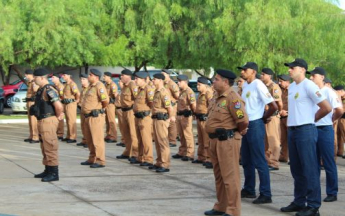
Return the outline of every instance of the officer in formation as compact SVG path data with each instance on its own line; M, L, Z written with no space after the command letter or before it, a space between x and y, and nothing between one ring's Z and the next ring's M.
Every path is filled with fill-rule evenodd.
M337 156L345 158L344 153L345 134L345 112L338 121L337 130L338 134L337 135ZM344 86L340 85L336 86L334 88L342 104L343 108L344 111L345 109L345 95Z
M77 104L79 101L80 97L80 93L78 89L77 84L71 79L71 75L70 75L65 72L64 72L62 76L66 83L65 87L63 91L63 98L62 103L64 104L64 108L66 115L67 136L62 140L68 143L76 143L77 131L76 121L77 115Z
M63 108L59 98L59 93L54 87L49 84L48 80L48 76L49 72L42 68L40 68L35 70L33 74L35 83L40 87L36 94L35 100L35 104L30 109L30 114L35 115L38 121L38 128L43 158L42 162L45 166L45 170L41 173L34 176L36 178L41 178L41 182L45 182L58 181L59 179L58 164L59 166L58 153L58 140L56 134L59 122L64 117Z
M87 90L83 97L83 101L81 107L81 115L84 115L85 119L85 124L84 122L85 130L86 142L90 151L88 160L81 162L81 165L88 165L92 168L101 168L105 167L105 150L104 135L105 113L104 109L108 106L109 102L109 98L104 85L100 80L102 76L102 73L96 69L91 69L88 78L90 85Z
M122 134L126 133L123 130L123 125L122 121L123 117L123 113L121 107L121 94L117 94L117 96L115 100L115 112L118 119L118 124L121 135ZM125 147L124 140L124 136L121 136L121 142L120 142L115 145ZM119 87L122 91L123 87L123 82L121 81L121 77L120 75L118 85L119 83Z
M282 95L281 90L278 84L273 81L273 77L274 73L272 69L268 68L262 68L261 79L266 86L269 92L278 106L278 110L271 116L271 121L265 124L266 134L265 139L265 143L266 159L270 170L279 170L279 166L280 148L281 145L280 140L280 118L278 114L282 109L283 106L281 96Z
M178 84L180 91L179 98L177 102L177 127L178 133L180 137L180 145L178 153L172 156L172 157L176 159L181 158L182 161L190 161L188 160L194 161L194 139L192 131L192 122L193 118L192 116L195 111L196 104L196 100L194 91L188 86L188 77L185 75L180 75L176 78L178 79Z
M35 95L39 87L36 83L35 85L33 71L29 69L25 71L26 83L28 88L25 100L26 100L26 105L28 113L29 127L29 138L28 138L24 140L25 142L34 143L39 143L38 131L37 124L37 120L35 116L30 114L30 107L34 105L35 97Z
M51 74L50 76L52 83L53 81L54 86L56 89L58 91L60 100L62 100L63 96L63 94L64 84L60 82L60 76L57 74ZM64 119L60 119L62 120L59 120L58 130L57 131L57 135L59 140L62 140L64 135Z
M233 72L225 70L216 70L216 75L213 84L214 88L217 92L217 96L214 103L212 103L207 121L205 127L210 139L210 150L216 184L216 190L217 200L212 209L203 213L206 215L219 215L228 216L232 215L237 216L241 214L241 186L239 165L238 164L240 152L242 135L247 134L248 118L243 101L236 91L232 89L236 76Z
M80 99L78 103L78 108L79 106L80 110L83 103L85 95L88 90L89 84L88 75L83 73L81 74L80 75L80 80L82 88L80 92ZM82 146L86 148L88 147L86 140L86 132L85 126L86 128L85 121L85 116L81 114L80 117L80 124L83 137L81 142L76 145L78 146Z
M104 72L104 78L106 90L109 97L109 103L105 110L106 112L106 133L105 142L109 143L113 143L117 142L117 131L115 117L115 99L118 93L117 85L114 83L111 77L112 74L109 72Z

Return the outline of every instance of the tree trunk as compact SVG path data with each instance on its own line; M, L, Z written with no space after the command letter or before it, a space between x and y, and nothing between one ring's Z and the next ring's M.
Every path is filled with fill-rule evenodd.
M0 67L0 71L2 83L4 86L5 82L5 76L4 71L2 67Z
M25 84L26 82L22 74L19 70L15 65L11 65L13 66L9 68L11 68L16 72L21 81L23 81ZM9 73L10 75L10 71L9 69Z

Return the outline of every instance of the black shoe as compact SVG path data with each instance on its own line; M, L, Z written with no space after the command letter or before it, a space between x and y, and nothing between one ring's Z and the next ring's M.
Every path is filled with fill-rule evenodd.
M205 168L209 169L213 169L213 164L210 162L208 162L205 166Z
M42 178L48 175L48 166L45 166L45 169L42 173L34 175L34 178Z
M332 202L337 201L337 196L335 195L327 195L327 197L322 201L327 202Z
M99 163L95 163L91 165L90 164L90 168L104 168L105 166L106 165L97 164Z
M84 162L79 163L82 165L90 165L94 164L88 161L84 161Z
M31 142L33 140L29 138L28 139L24 139L24 142Z
M183 161L193 161L193 158L192 158L185 156L180 159Z
M70 140L67 138L63 138L60 140L64 142Z
M41 142L38 140L31 140L30 143L32 144Z
M135 158L129 162L131 163L129 164L141 164L141 162L140 162L136 159Z
M290 161L286 164L290 165Z
M110 143L116 143L117 141L118 140L106 139L105 138L105 142Z
M233 216L229 214L228 214L224 214L221 216Z
M178 154L176 154L172 156L172 158L177 159L182 159L180 158L184 157Z
M85 144L81 142L76 144L78 146L84 146Z
M125 143L120 142L115 145L117 146L121 146Z
M144 162L139 164L141 165L139 166L153 166L153 164L152 163Z
M254 193L255 194L248 192L250 191L248 191L244 189L242 189L241 192L241 198L256 198L256 194Z
M131 156L133 157L128 158L128 162L129 160L130 162L137 159L135 158L137 157Z
M115 157L118 159L129 159L129 156L121 155Z
M272 203L272 201L271 197L265 196L260 194L260 196L251 203L256 204L261 204Z
M275 171L280 169L275 167L269 166L269 171Z
M284 159L279 159L279 162L286 163L289 161Z
M203 161L199 160L195 159L197 160L193 160L192 163L201 164L203 164Z
M206 215L221 215L225 214L225 212L217 211L213 209L212 210L206 211L203 213Z
M198 145L198 142L196 142L195 145Z
M88 148L88 145L87 144L83 144L84 149L85 148Z
M59 181L59 179L58 166L49 166L47 167L48 169L48 174L44 177L40 180L43 182Z
M156 168L156 172L160 173L165 172L169 172L170 170L166 168L160 167L157 169Z
M62 141L63 137L57 137L59 138L57 139Z
M295 216L320 216L320 214L318 208L307 207L302 210L296 213Z
M171 143L169 143L169 147L176 147L178 145Z
M281 208L280 211L285 212L295 212L303 210L305 207L306 206L299 206L297 205L293 202L291 202L288 206L284 207Z
M78 142L74 139L75 140L70 139L66 141L68 142L66 143L75 143Z
M148 169L155 170L159 169L161 167L159 167L155 165L152 165L148 167Z
M344 159L345 159L345 155L341 157L343 158Z

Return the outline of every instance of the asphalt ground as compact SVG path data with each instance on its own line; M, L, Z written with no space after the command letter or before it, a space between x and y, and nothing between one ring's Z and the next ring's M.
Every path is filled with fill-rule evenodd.
M113 215L146 216L164 215L171 216L176 215L201 216L205 210L211 209L216 200L213 170L203 168L203 165L172 159L170 173L158 174L138 165L132 165L126 160L117 160L116 155L122 154L123 148L112 144L106 144L106 157L107 163L105 168L97 169L92 169L87 166L81 166L80 163L88 158L88 150L82 147L78 147L74 144L60 143L59 151L60 163L60 181L44 183L32 176L43 171L42 158L39 144L29 144L22 141L28 136L28 124L0 124L0 215L84 215ZM291 176L289 167L286 163L282 163L279 171L272 171L270 175L273 198L273 204L255 205L251 203L253 199L242 199L242 216L265 215L271 216L288 215L294 215L294 213L283 213L278 210L282 207L288 205L293 199L293 180ZM329 203L322 203L320 211L321 215L334 216L345 215L345 159L338 157L339 193L337 202ZM322 186L322 198L325 198L325 174L322 170L321 182ZM171 148L171 154L175 154L178 148ZM78 124L78 142L81 134ZM243 173L241 167L241 176L243 185Z

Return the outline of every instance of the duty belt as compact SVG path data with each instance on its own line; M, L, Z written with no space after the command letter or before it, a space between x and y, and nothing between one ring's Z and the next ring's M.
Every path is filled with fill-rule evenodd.
M50 113L46 113L48 114L42 114L37 117L37 120L41 120L48 117L54 116L54 114Z
M133 109L133 104L131 107L121 108L121 110L125 112Z
M196 117L197 118L201 121L206 121L207 119L208 114L207 116L207 114L197 113L194 114Z
M76 99L63 99L61 102L64 104L68 104L76 101L74 100Z
M121 109L121 107L117 107L116 105L116 109Z
M163 120L167 120L169 117L170 116L166 113L157 113L153 115L152 114L152 119Z
M215 131L215 133L209 133L209 138L211 139L218 138L218 140L223 141L228 139L229 138L233 138L235 133L238 130L236 129L231 129L217 128Z
M143 119L144 117L149 116L151 112L149 111L144 111L135 113L134 114L136 118L140 118Z
M106 112L102 109L98 109L100 110L94 109L96 110L93 110L89 113L88 114L84 114L85 119L86 118L91 117L98 117L99 114L103 114Z
M178 111L177 114L179 116L183 115L184 117L188 117L192 115L192 111L190 110L185 109L187 110Z

